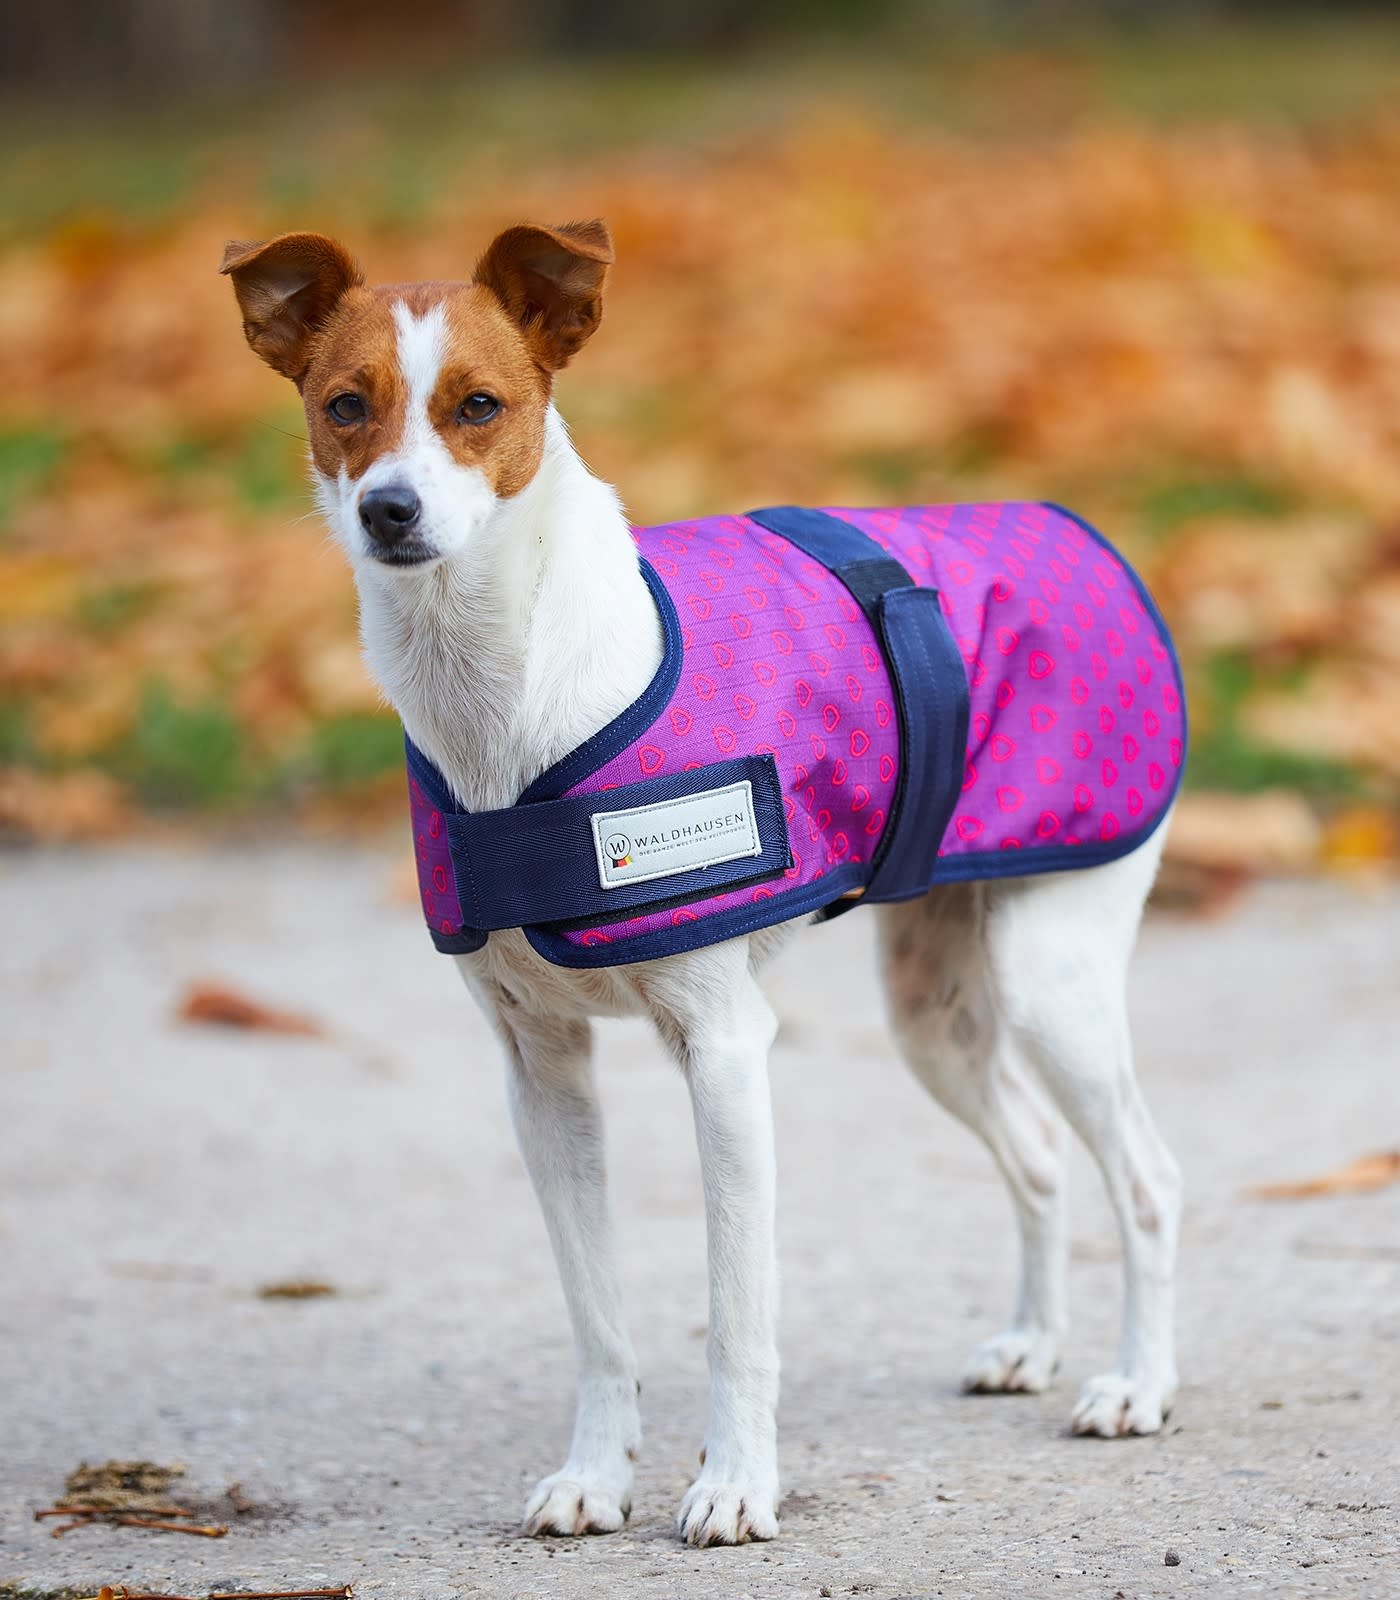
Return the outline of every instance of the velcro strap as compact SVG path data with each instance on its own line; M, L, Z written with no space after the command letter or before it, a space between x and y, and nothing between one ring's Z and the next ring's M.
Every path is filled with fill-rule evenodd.
M787 539L840 578L876 629L897 698L901 739L899 771L885 829L875 854L865 900L896 900L924 892L932 881L939 849L963 781L969 714L969 688L961 657L944 618L937 589L917 586L908 571L867 533L838 517L808 508L783 506L748 512L749 519ZM858 902L844 899L827 908L826 916L836 915Z
M577 922L606 922L678 901L692 902L726 889L779 876L792 864L777 765L770 754L714 763L620 787L485 812L448 814L446 822L463 922L469 928L490 930ZM615 838L626 863L609 861L606 846ZM702 802L714 796L713 817ZM739 853L722 860L727 847ZM686 860L707 856L698 866Z
M903 740L896 796L891 808L891 819L867 889L867 898L888 901L923 893L932 883L939 849L961 790L965 770L969 715L969 690L962 659L943 615L938 592L925 586L888 591L881 599L880 632L895 683Z

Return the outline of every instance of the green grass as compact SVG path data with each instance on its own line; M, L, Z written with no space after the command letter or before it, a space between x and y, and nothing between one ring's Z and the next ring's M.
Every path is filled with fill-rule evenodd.
M383 714L364 713L343 715L325 720L313 730L304 753L296 763L316 787L337 790L356 787L402 767L404 756L403 733L397 717L387 712Z
M30 708L16 701L0 701L0 765L21 763L30 764L34 758L35 748L32 732Z
M252 785L251 761L242 731L230 711L213 699L187 705L176 699L166 685L158 683L146 687L134 727L109 753L106 766L145 803L159 807L207 806L237 800L247 795Z
M357 713L326 717L291 749L266 749L241 727L232 709L214 695L192 702L181 700L163 682L154 682L145 689L134 726L108 749L101 764L145 805L164 810L271 807L316 793L349 793L403 767L403 734L393 714ZM0 764L7 758L29 762L34 755L26 716L0 712Z
M1355 797L1366 787L1361 775L1342 764L1269 747L1250 738L1241 728L1241 712L1248 694L1261 687L1284 691L1298 687L1305 669L1298 665L1265 673L1244 653L1223 651L1207 659L1193 676L1193 724L1186 777L1190 787L1249 793L1273 787L1292 788L1323 802Z
M1143 489L1138 499L1138 514L1145 532L1153 536L1167 535L1196 518L1229 516L1269 519L1285 516L1297 508L1298 496L1284 486L1246 475L1232 473L1165 477Z
M275 422L260 420L219 430L195 429L146 440L133 449L130 463L135 469L177 490L200 480L213 479L233 487L241 507L253 513L304 511L308 504L305 427L301 409L285 411Z
M23 500L41 492L50 484L63 462L69 446L63 434L55 428L39 426L0 429L0 533Z
M164 594L163 585L148 581L132 581L105 584L84 593L78 601L77 620L85 631L100 636L117 634L155 609Z

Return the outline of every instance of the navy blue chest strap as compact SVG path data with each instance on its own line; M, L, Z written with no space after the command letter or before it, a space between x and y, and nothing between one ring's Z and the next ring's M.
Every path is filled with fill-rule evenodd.
M592 923L707 897L738 886L778 877L791 863L780 785L774 758L764 755L722 761L598 792L529 803L498 811L449 814L445 817L464 924L479 930ZM679 800L746 781L750 783L760 852L646 881L605 885L601 881L592 828L593 815Z

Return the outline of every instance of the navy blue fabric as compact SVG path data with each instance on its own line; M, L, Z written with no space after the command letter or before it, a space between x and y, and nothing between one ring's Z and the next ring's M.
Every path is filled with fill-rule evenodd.
M487 933L483 930L463 927L454 933L445 933L428 923L428 932L438 952L455 955L476 953L486 945Z
M744 514L747 518L788 540L828 569L838 573L845 566L862 561L875 560L892 563L903 571L902 565L866 533L841 519L808 507L781 505L752 510Z
M937 591L927 586L889 590L880 601L880 633L897 691L901 738L901 772L888 823L864 898L875 901L906 899L925 892L933 879L939 850L961 789L969 724L969 693L964 666L943 614Z
M925 892L931 882L939 848L960 789L969 720L967 672L944 619L936 588L917 587L906 569L865 532L833 515L803 507L781 506L747 513L750 519L787 539L835 573L848 587L876 627L896 694L901 736L901 764L886 826L876 850L864 899L875 901L904 899ZM832 900L827 916L840 915L857 902Z
M478 813L456 812L446 816L462 916L468 926L492 930L583 919L591 923L612 921L677 897L700 899L741 883L779 877L792 863L776 762L771 755L753 755L714 763L607 790ZM600 884L591 823L593 814L679 799L747 780L751 783L761 854L691 869L651 881L605 887Z
M848 863L794 890L783 892L775 888L773 895L705 917L682 921L643 936L620 936L619 943L576 944L547 929L527 926L523 930L532 949L555 965L583 969L631 964L691 951L822 910L831 900L863 886L869 868L864 863Z

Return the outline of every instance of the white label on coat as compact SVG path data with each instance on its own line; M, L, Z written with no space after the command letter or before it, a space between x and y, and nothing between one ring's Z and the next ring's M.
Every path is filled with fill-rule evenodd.
M672 800L592 815L593 840L601 885L604 889L663 878L697 868L760 854L762 848L754 813L751 783L747 780Z

